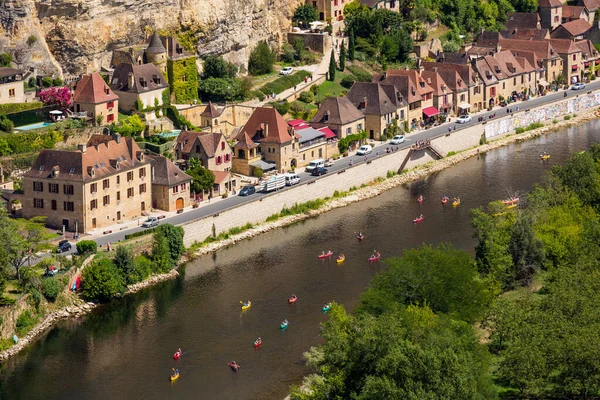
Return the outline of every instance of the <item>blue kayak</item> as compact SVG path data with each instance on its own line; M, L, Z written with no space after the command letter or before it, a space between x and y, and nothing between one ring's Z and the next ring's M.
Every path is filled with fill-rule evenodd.
M331 303L328 304L324 305L326 306L323 306L322 310L325 312L329 311L329 310L331 307Z
M280 323L280 328L282 329L286 329L288 327L289 323L289 321L287 321L283 322L281 325Z

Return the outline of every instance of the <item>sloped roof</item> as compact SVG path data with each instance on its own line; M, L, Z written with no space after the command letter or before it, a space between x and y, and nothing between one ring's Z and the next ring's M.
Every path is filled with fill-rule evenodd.
M202 133L190 131L181 131L177 137L176 142L177 149L183 153L190 153L194 147L197 137Z
M583 14L587 14L587 12L583 6L575 6L563 5L562 8L562 17L567 19L574 18L579 18Z
M231 173L229 172L219 171L211 170L211 171L215 177L215 183L219 184L230 179Z
M501 39L499 43L502 49L506 50L506 49L514 51L532 51L540 58L544 60L551 60L559 57L558 52L553 43L553 39L547 40L527 40L505 39Z
M249 119L237 136L236 140L241 140L246 133L252 142L285 144L295 139L290 132L291 128L289 128L286 122L276 109L269 107L257 107Z
M559 26L553 33L562 28L566 31L572 36L576 36L581 35L585 33L592 28L590 24L585 20L583 19L575 19L577 20L570 21Z
M448 84L455 90L460 89L460 81L457 81L457 87L454 87L453 80L456 78L444 74L444 71L455 71L458 75L458 79L460 80L468 87L472 86L479 83L476 79L477 76L471 64L436 63L432 62L423 62L423 67L427 70L432 70L436 68L446 82Z
M158 30L155 30L152 37L151 38L148 46L146 49L147 52L154 54L166 53L167 51L163 44L159 35Z
M411 79L407 76L401 76L398 75L394 76L388 76L379 81L381 83L385 85L390 85L394 87L401 93L403 98L407 100L409 104L418 101L422 101L423 99L416 86ZM374 79L376 78L374 75Z
M411 80L414 85L421 96L428 94L433 92L433 88L429 85L427 83L420 75L417 70L389 70L385 72L387 77L396 76L408 76Z
M222 112L223 111L220 112L215 108L211 101L209 101L206 107L202 113L201 116L211 118L216 118L220 116Z
M242 134L236 137L237 142L235 143L234 148L237 149L250 149L258 147L258 144L254 143L250 137L246 132L243 132Z
M355 82L354 84L346 96L359 110L363 109L364 114L387 115L397 111L397 104L395 100L390 99L388 95L382 88L383 85L378 82Z
M493 67L489 65L486 59L481 59L476 61L475 67L482 79L485 84L488 85L494 84L498 82L498 78L495 73Z
M147 159L139 160L143 155L141 150L135 141L131 138L120 138L119 141L113 139L102 143L91 141L97 145L87 147L86 152L59 150L43 150L38 156L31 169L24 176L35 178L49 178L53 169L57 169L59 173L57 179L84 182L95 180L119 172L150 163ZM90 176L93 169L94 177Z
M508 12L507 15L507 19L504 25L506 29L512 29L516 28L521 29L536 29L540 28L540 16L536 13L514 12Z
M111 89L117 91L135 93L144 93L155 90L163 90L170 86L167 82L157 66L151 63L139 65L135 64L127 64L123 63L116 67L110 85ZM133 83L132 87L129 86L129 74L133 74Z
M502 37L500 33L501 32L489 31L483 31L478 37L477 42L477 46L484 47L495 47L498 43L499 41Z
M544 7L555 8L560 7L564 4L559 0L538 0L538 6L540 7Z
M335 125L344 125L358 120L364 118L364 116L347 97L329 97L321 104L317 112L309 122L314 123L323 123Z
M577 4L577 5L582 6L584 6L589 12L594 11L600 8L600 2L597 0L579 0Z
M423 71L421 74L422 76L433 89L435 95L442 95L450 92L450 88L443 79L441 75L436 71Z
M549 41L555 50L560 54L567 54L576 53L582 50L574 44L576 43L569 39L550 39Z
M187 131L182 131L178 136L176 140L176 148L183 153L190 153L197 144L201 146L208 157L213 158L224 135L216 132L210 133Z
M598 52L590 40L582 40L574 42L575 46L581 50L583 55L588 58L591 58L598 57Z
M5 78L18 75L23 75L25 72L21 70L8 67L1 67L0 70L0 78Z
M437 73L441 76L443 80L449 87L453 92L459 92L468 90L467 86L456 70L452 68L447 68L448 65L437 63L430 62L426 63L423 63L425 70L424 72L431 71Z
M96 72L89 75L83 75L81 79L77 83L73 98L73 103L79 103L98 104L110 101L118 100L118 97L110 88L99 73Z
M210 157L214 157L217 150L218 150L218 146L221 141L225 136L221 133L202 133L197 138L200 144L203 148L206 154ZM229 145L227 143L226 147Z
M504 30L500 31L502 37L506 39L529 40L533 40L537 41L546 40L550 38L550 33L548 29L518 29L516 28L511 30Z
M170 187L191 181L193 178L185 173L170 160L165 157L158 155L147 155L148 159L149 159L153 169L152 178L152 184Z

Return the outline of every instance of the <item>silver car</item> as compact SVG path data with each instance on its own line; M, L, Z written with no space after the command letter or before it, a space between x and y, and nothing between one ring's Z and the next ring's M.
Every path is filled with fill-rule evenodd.
M142 223L142 227L146 228L150 228L155 227L159 225L159 221L158 218L154 217L149 217L147 220Z

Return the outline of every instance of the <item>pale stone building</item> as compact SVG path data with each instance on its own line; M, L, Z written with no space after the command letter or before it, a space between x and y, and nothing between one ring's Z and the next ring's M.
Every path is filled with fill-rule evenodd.
M310 125L316 128L329 127L336 135L339 140L349 135L357 133L365 129L365 117L354 105L347 97L330 97L324 100L314 117L309 121Z
M73 97L73 103L74 111L78 113L84 112L95 121L97 117L101 116L100 125L114 123L118 123L118 97L111 89L99 73L91 73L93 74L83 76L77 83Z
M25 101L24 92L24 84L23 77L24 73L23 71L11 68L0 68L0 104L15 103L20 103Z
M158 155L148 155L147 157L150 161L152 169L151 171L152 197L152 207L166 211L175 211L183 209L189 206L191 202L190 198L191 196L190 187L192 178L176 166L173 162L166 158Z
M110 87L119 98L118 106L120 110L127 112L134 110L138 99L144 108L149 108L163 105L163 92L170 86L157 66L153 64L145 64L139 65L128 63L122 63L114 71L111 81Z
M181 160L199 159L203 167L213 171L230 171L232 167L232 158L233 153L231 148L225 137L222 133L208 133L187 131L183 131L177 136L175 147L176 159Z

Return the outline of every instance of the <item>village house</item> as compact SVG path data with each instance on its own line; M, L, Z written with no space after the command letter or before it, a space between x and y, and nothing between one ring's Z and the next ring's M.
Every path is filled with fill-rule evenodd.
M579 0L577 3L578 6L583 6L585 9L588 15L588 22L593 25L595 20L595 14L600 6L600 2L597 0Z
M550 35L552 39L570 39L574 41L579 40L587 39L591 33L592 27L587 21L586 19L577 19L562 24L552 31Z
M562 9L563 3L559 0L538 0L539 12L541 20L541 24L542 28L548 29L552 31L556 28L561 25L562 21Z
M42 150L31 169L23 175L23 192L13 196L22 203L22 214L23 218L46 217L47 226L77 232L84 232L140 217L150 210L152 197L150 162L132 138L122 138L118 135L93 135L87 145L80 145L77 151L55 150Z
M401 4L399 0L360 0L360 5L364 5L370 9L374 10L379 9L386 9L392 11L399 12Z
M185 173L170 160L165 157L158 155L147 155L146 158L149 159L151 166L152 208L163 210L168 212L181 210L187 207L191 204L191 199L190 187L192 178Z
M415 83L407 76L396 75L390 76L374 74L373 77L373 81L389 86L394 87L401 95L407 104L406 119L410 129L416 128L421 120L422 116L423 102L423 98L417 89Z
M455 114L454 101L454 94L442 77L437 71L428 71L422 70L421 75L428 85L433 88L433 107L441 113L450 114Z
M339 21L343 21L343 11L346 4L347 4L352 0L306 0L306 4L311 4L318 10L319 14L319 20L324 21L328 21L330 18L332 22ZM309 23L314 21L305 21Z
M296 166L301 167L306 165L315 159L327 158L332 154L328 154L327 137L327 132L320 130L318 130L306 124L304 124L294 129L294 133L298 140L298 154L296 159L297 161Z
M119 98L111 89L99 73L96 72L89 75L85 75L77 82L73 97L73 103L74 111L78 113L85 112L92 120L97 122L101 125L114 123L118 123L118 108Z
M200 116L201 120L201 126L205 128L210 128L211 132L214 129L218 128L220 123L219 118L222 114L222 110L220 111L213 105L211 101L209 101L206 107Z
M387 70L382 81L380 82L392 84L401 92L404 97L409 99L409 106L408 119L413 129L422 122L439 114L439 110L433 106L433 96L434 90L420 74L424 71L420 58L417 62L417 70ZM394 82L394 77L408 77L410 81L408 86L401 80ZM420 99L419 106L410 107L410 105L415 103L411 102L413 97L417 98L417 94ZM399 85L396 83L403 82Z
M24 72L13 68L4 67L0 69L0 104L15 103L21 103L25 101L24 94L24 83L23 78Z
M347 97L329 97L323 101L314 117L309 121L310 125L316 128L329 127L334 132L338 139L342 139L348 135L355 134L365 129L365 117L352 103Z
M467 56L456 53L442 53L438 59L438 62L424 62L423 66L425 70L432 70L436 68L443 78L446 83L450 86L455 94L454 101L455 113L458 115L466 114L470 112L477 112L488 107L485 103L485 92L484 84L478 74L473 68L476 58L471 58Z
M250 118L244 126L238 133L235 139L233 165L233 171L246 175L252 175L255 168L259 168L263 171L273 170L284 171L298 166L298 139L293 130L286 122L276 109L269 107L257 107Z
M351 89L346 95L352 104L365 115L365 129L368 133L371 139L380 140L382 135L387 132L387 127L392 123L392 119L396 119L401 127L407 119L408 113L408 105L400 91L393 85L376 82L355 82Z
M122 63L115 69L111 79L110 87L119 98L119 109L126 112L129 112L135 109L137 102L141 103L143 109L163 105L163 92L169 87L168 83L157 66L153 64L144 64L140 65L128 63Z
M513 12L509 12L507 15L506 21L504 25L505 30L524 29L541 29L541 21L540 17L538 13Z
M551 39L550 41L563 60L563 75L567 84L580 82L584 76L591 71L592 67L598 65L598 53L589 40L574 42L568 39Z
M177 136L175 147L176 160L183 160L198 159L203 167L213 171L219 171L226 172L232 170L232 150L223 133L208 133L187 131L183 131Z
M572 21L580 19L585 19L583 20L588 21L588 13L584 6L578 6L562 5L562 24Z

